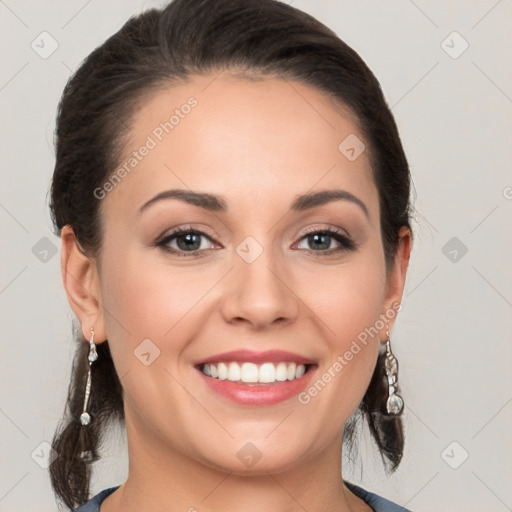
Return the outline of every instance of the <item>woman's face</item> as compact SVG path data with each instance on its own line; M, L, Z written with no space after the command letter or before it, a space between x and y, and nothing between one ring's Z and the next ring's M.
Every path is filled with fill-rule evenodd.
M350 118L323 94L303 84L271 79L252 81L231 77L210 75L152 94L140 107L118 168L116 181L98 191L104 234L99 270L101 311L94 325L99 343L107 337L123 390L130 446L156 462L165 456L183 457L236 472L282 471L316 456L340 442L342 426L359 404L367 388L386 329L381 314L393 318L402 293L404 271L394 271L387 280L380 229L379 202L361 132ZM341 196L329 201L297 198L332 190ZM223 379L205 375L202 370L206 360L215 361L204 370L211 374L220 373ZM174 189L193 197L188 201L170 195ZM300 378L299 364L308 363L307 372ZM185 232L169 237L176 228ZM230 371L226 380L222 363ZM278 382L252 382L277 378Z

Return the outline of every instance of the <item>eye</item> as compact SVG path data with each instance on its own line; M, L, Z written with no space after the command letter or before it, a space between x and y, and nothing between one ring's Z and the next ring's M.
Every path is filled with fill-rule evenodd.
M160 247L164 250L181 257L198 255L206 250L212 248L206 244L202 244L202 239L212 240L209 236L203 232L189 227L184 228L179 228L166 235L154 244L155 246ZM175 241L175 246L172 245Z
M208 249L212 249L211 244L202 243L203 240L213 240L210 236L203 232L190 227L179 228L164 236L154 243L154 246L159 247L168 252L176 255L180 257L195 256L203 256ZM344 233L338 230L332 229L312 229L302 236L299 243L308 242L320 250L305 248L307 252L328 255L345 251L355 250L357 245ZM330 247L333 241L337 242L340 247L334 248Z
M305 249L309 252L322 253L322 255L329 255L345 251L355 250L356 246L354 242L344 233L335 229L314 229L307 232L301 239L307 243L311 243L313 247L316 246L321 250L312 249ZM336 241L340 246L331 250L330 246L332 241ZM330 249L328 250L322 250L323 249Z

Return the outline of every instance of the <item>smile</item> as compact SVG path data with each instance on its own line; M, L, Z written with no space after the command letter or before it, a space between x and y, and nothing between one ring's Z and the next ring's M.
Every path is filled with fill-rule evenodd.
M199 376L209 392L238 405L247 406L269 406L293 399L305 388L313 377L318 367L317 361L306 356L282 350L253 351L249 350L238 350L214 355L195 362L194 365Z
M301 378L306 372L306 365L293 362L267 362L258 365L251 362L223 362L204 364L201 369L204 375L219 380L227 380L233 382L254 383L271 384L269 383L290 381Z

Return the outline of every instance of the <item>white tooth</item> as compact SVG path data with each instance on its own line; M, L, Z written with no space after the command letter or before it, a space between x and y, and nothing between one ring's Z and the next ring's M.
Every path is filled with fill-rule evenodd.
M301 364L299 364L298 366L297 364L295 375L296 378L299 378L303 376L305 372L305 366Z
M259 369L259 382L264 383L270 383L275 381L275 369L273 364L271 363L264 363Z
M286 363L282 362L280 362L275 369L275 379L278 381L286 381L288 376L288 372L287 368Z
M304 375L306 371L306 366L302 364L280 362L276 364L271 362L265 363L259 366L253 363L245 362L241 366L236 362L230 362L228 363L220 362L216 364L204 364L202 370L205 375L222 380L229 380L235 382L240 381L248 383L272 383L276 381L282 381L298 379Z
M257 364L247 362L242 364L241 368L241 372L240 378L243 382L252 383L258 382L258 378L259 374Z
M221 362L218 365L218 376L219 380L226 380L227 378L227 367L225 363Z
M228 367L227 378L228 380L233 381L239 381L240 379L240 375L241 373L239 364L236 362L230 362Z

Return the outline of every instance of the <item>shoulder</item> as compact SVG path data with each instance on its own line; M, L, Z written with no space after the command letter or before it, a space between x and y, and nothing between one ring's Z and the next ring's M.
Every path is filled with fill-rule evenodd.
M350 491L367 503L375 512L413 512L403 506L399 505L384 498L374 493L368 491L356 485L344 480L344 483Z
M97 494L90 500L73 511L75 512L99 512L101 503L120 486L116 486L104 490Z
M347 481L344 481L345 485L357 496L362 499L376 512L413 512L408 509L384 498L374 493L368 491ZM99 512L100 506L103 501L120 486L116 486L104 490L99 493L90 500L75 510L74 512Z

